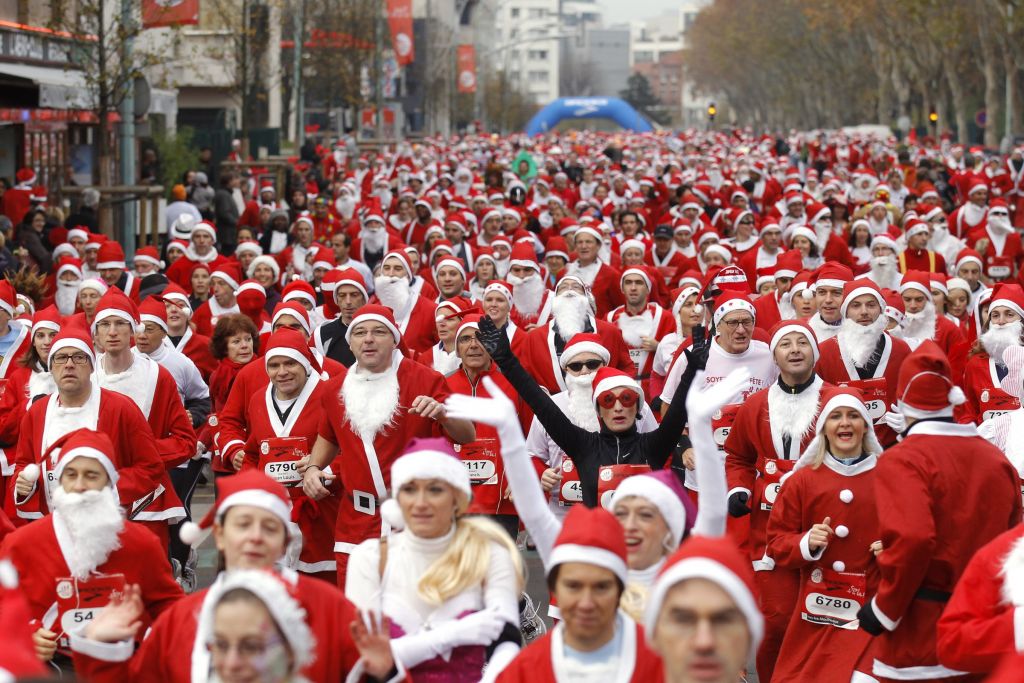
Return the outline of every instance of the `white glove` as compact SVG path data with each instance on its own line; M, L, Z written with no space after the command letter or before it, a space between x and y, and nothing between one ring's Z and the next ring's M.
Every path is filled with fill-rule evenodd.
M490 377L483 377L483 386L491 398L474 397L462 394L451 394L445 402L446 414L448 418L462 419L491 426L497 429L503 447L515 445L517 439L525 444L515 405Z
M499 637L507 621L493 610L483 610L460 619L452 620L439 625L431 630L398 638L392 641L391 647L394 657L408 669L436 657L448 655L454 648L469 645L489 645Z
M885 413L882 420L894 431L898 434L900 434L907 429L905 416L900 412L898 410L894 403L890 405L890 410Z
M748 382L751 376L749 370L744 367L732 371L725 379L709 387L701 388L703 381L703 372L699 371L693 382L687 395L686 402L688 421L692 429L695 423L710 425L710 421L716 412L729 403L744 387Z

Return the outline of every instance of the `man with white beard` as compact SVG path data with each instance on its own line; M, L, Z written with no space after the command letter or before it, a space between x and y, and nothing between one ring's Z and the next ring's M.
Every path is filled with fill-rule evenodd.
M862 391L871 417L875 423L875 432L883 446L888 447L896 442L896 434L883 420L888 407L897 401L896 389L900 366L912 351L906 342L885 333L888 318L883 314L886 304L878 285L865 278L845 283L840 311L842 320L837 336L819 343L820 357L816 367L817 374L825 381L832 384L846 384Z
M403 250L397 249L387 253L381 262L380 274L374 279L375 293L372 303L379 303L390 309L401 333L405 337L408 348L414 352L420 352L428 349L438 342L434 316L436 304L411 290L412 270L408 254Z
M904 276L898 290L904 303L905 310L901 337L906 340L912 350L917 348L923 340L930 339L935 341L945 354L950 358L953 349L964 341L960 328L946 317L938 315L931 292L930 274L920 271L908 271Z
M507 281L512 287L512 301L513 307L511 315L516 324L527 331L538 325L543 325L548 321L553 295L546 287L534 249L530 243L520 242L513 246L510 258L510 266Z
M314 501L330 494L324 483L340 476L345 493L341 501L335 529L335 551L339 586L344 587L349 554L364 540L380 536L383 524L378 510L390 487L391 466L412 439L434 436L439 427L456 443L468 443L477 438L473 422L447 417L443 403L450 393L442 374L401 355L397 348L403 337L389 309L371 303L358 310L346 335L357 363L329 382L323 396L323 410L319 434L303 471L303 489ZM344 453L334 473L328 469L340 451Z
M841 310L844 286L853 279L853 273L848 267L835 263L826 263L818 271L815 277L813 289L817 305L817 311L807 320L820 343L832 338L838 334L843 317Z
M56 284L57 288L54 294L54 303L61 314L66 317L74 314L76 306L79 288L82 282L82 263L78 258L64 257L58 262L56 272Z
M870 270L864 276L877 284L880 289L887 289L894 290L898 289L901 279L897 254L899 249L895 241L887 235L876 235L871 242L871 251Z
M159 542L142 525L125 520L118 498L119 462L116 450L107 434L87 429L79 429L56 441L50 452L59 454L52 471L52 513L23 526L6 537L0 549L0 558L10 562L18 571L20 579L19 591L27 600L36 629L33 635L36 656L43 661L51 661L59 645L65 651L79 626L87 623L109 603L112 591L122 591L133 585L138 586L148 620L153 620L184 594L172 577L165 553Z
M567 342L580 332L596 333L609 352L612 366L631 375L635 374L635 368L622 334L617 326L594 316L593 301L582 279L573 275L566 275L557 284L551 307L552 315L551 321L530 331L527 335L520 350L520 360L527 370L541 386L552 394L567 389L559 367L559 360Z
M357 260L365 264L371 271L375 270L387 252L398 248L399 240L391 235L385 226L383 215L378 207L374 205L362 219L362 228L358 236L352 243L351 251Z
M565 374L566 390L552 395L551 399L576 426L592 431L599 431L598 416L591 385L597 370L607 365L610 357L599 335L581 333L571 337L558 363ZM582 492L579 486L579 475L571 460L550 436L538 419L533 417L526 442L527 452L545 466L541 476L541 484L549 499L549 505L557 517L563 517L572 505L582 501ZM643 411L643 416L637 421L638 432L654 431L658 424L651 411Z
M987 204L988 196L988 187L981 179L975 178L970 181L967 192L968 201L953 211L949 217L949 230L952 235L961 239L966 239L970 233L977 229L983 229L987 220L988 208Z
M1024 317L1024 291L1019 284L999 284L993 291L989 305L989 318L966 364L962 386L967 400L964 406L970 418L977 423L1021 406L1019 399L1002 389L1001 384L1010 372L1010 368L1006 365L1004 353L1010 347L1024 344L1022 321Z
M927 247L941 255L945 260L947 264L954 264L960 251L966 247L966 241L955 237L950 234L946 215L941 206L935 206L919 205L918 209L920 217L927 222L931 230L931 236Z
M358 206L358 200L355 194L355 190L349 184L342 184L339 189L339 193L335 203L335 208L341 218L347 221L351 220Z
M1024 249L1021 238L1010 221L1008 204L1004 200L997 198L990 203L986 226L977 228L968 235L968 243L983 256L985 275L994 282L1012 279L1017 273L1024 261Z
M646 395L650 395L650 381L654 357L661 339L675 330L675 321L673 316L661 306L650 301L651 279L646 271L636 266L625 269L620 279L621 287L626 303L610 312L605 318L619 328L628 347L635 370L634 378L638 380Z

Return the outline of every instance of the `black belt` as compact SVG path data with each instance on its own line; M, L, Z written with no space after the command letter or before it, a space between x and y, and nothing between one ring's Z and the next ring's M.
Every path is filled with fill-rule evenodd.
M950 592L927 588L919 588L915 594L915 598L918 599L932 602L945 603L952 597Z

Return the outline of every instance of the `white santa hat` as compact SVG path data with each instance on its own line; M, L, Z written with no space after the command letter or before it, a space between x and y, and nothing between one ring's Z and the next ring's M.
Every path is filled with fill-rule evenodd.
M55 276L58 280L64 272L71 272L75 274L80 281L83 276L81 265L81 261L76 257L73 259L64 259L59 264Z
M80 239L84 242L88 241L90 234L88 230L84 227L80 226L79 227L75 227L69 230L67 234L67 238L69 241L76 238Z
M52 259L56 261L63 257L79 258L79 251L72 245L69 243L65 242L56 246L53 250L52 255Z
M598 229L588 225L582 225L576 231L575 237L577 240L580 235L587 234L593 236L600 246L603 242L603 234Z
M235 252L236 256L240 256L246 253L250 253L257 257L262 256L262 247L257 241L247 240L239 243L236 248Z
M599 335L592 333L577 333L571 337L565 346L559 361L560 366L564 371L567 366L574 358L583 353L591 353L598 356L607 365L610 361L610 353Z
M395 460L391 467L391 492L392 497L382 503L380 512L383 520L393 528L400 529L405 528L405 521L396 498L402 487L411 481L435 479L443 481L464 497L467 503L472 497L472 489L469 475L465 466L446 439L438 438L418 438L410 442L402 456Z
M356 288L363 294L364 298L368 299L369 297L363 276L355 268L346 268L337 271L336 280L328 286L328 291L336 292L339 287L345 285L350 285ZM322 282L321 289L323 290L326 284Z
M609 511L601 507L591 508L576 504L565 518L550 555L547 568L549 576L559 565L567 563L581 563L595 566L611 571L624 585L628 579L626 544L621 524Z
M489 292L498 292L510 302L512 301L513 295L513 287L507 282L503 280L491 280L484 289L483 294L484 298Z
M920 221L915 221L913 225L906 230L906 236L908 240L918 234L930 232L928 223Z
M620 289L624 289L625 284L625 280L628 276L633 275L641 277L647 286L648 290L652 290L652 281L650 276L644 269L637 267L629 267L624 270L620 278Z
M951 292L955 289L959 289L971 294L971 289L969 283L964 279L957 277L951 277L946 281L947 293Z
M673 317L677 318L682 307L686 300L689 296L699 294L700 288L696 286L689 285L680 287L679 292L673 301L672 308Z
M233 506L244 505L261 509L278 517L292 535L295 531L291 522L292 504L287 489L280 483L275 481L258 469L249 469L218 481L216 501L199 523L186 522L180 527L179 536L182 542L194 547L199 545L209 534L215 522L220 523L228 510Z

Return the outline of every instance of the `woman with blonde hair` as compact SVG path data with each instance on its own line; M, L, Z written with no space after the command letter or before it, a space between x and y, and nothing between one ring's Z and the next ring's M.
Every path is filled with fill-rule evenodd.
M768 553L780 568L800 569L800 594L780 650L772 681L778 682L806 680L806 671L815 671L816 681L849 681L862 655L868 648L871 636L859 627L857 613L867 597L876 593L878 571L872 571L876 554L881 552L880 533L874 498L875 465L881 450L860 390L837 387L823 397L824 405L816 421L816 434L790 474L785 477L767 525Z
M363 542L352 553L347 570L345 594L361 611L379 614L390 620L393 658L417 681L444 682L491 680L520 652L518 600L526 581L520 554L506 532L489 518L464 516L472 494L468 472L445 439L416 439L391 468L392 498L383 504L380 512L386 528L403 530Z

